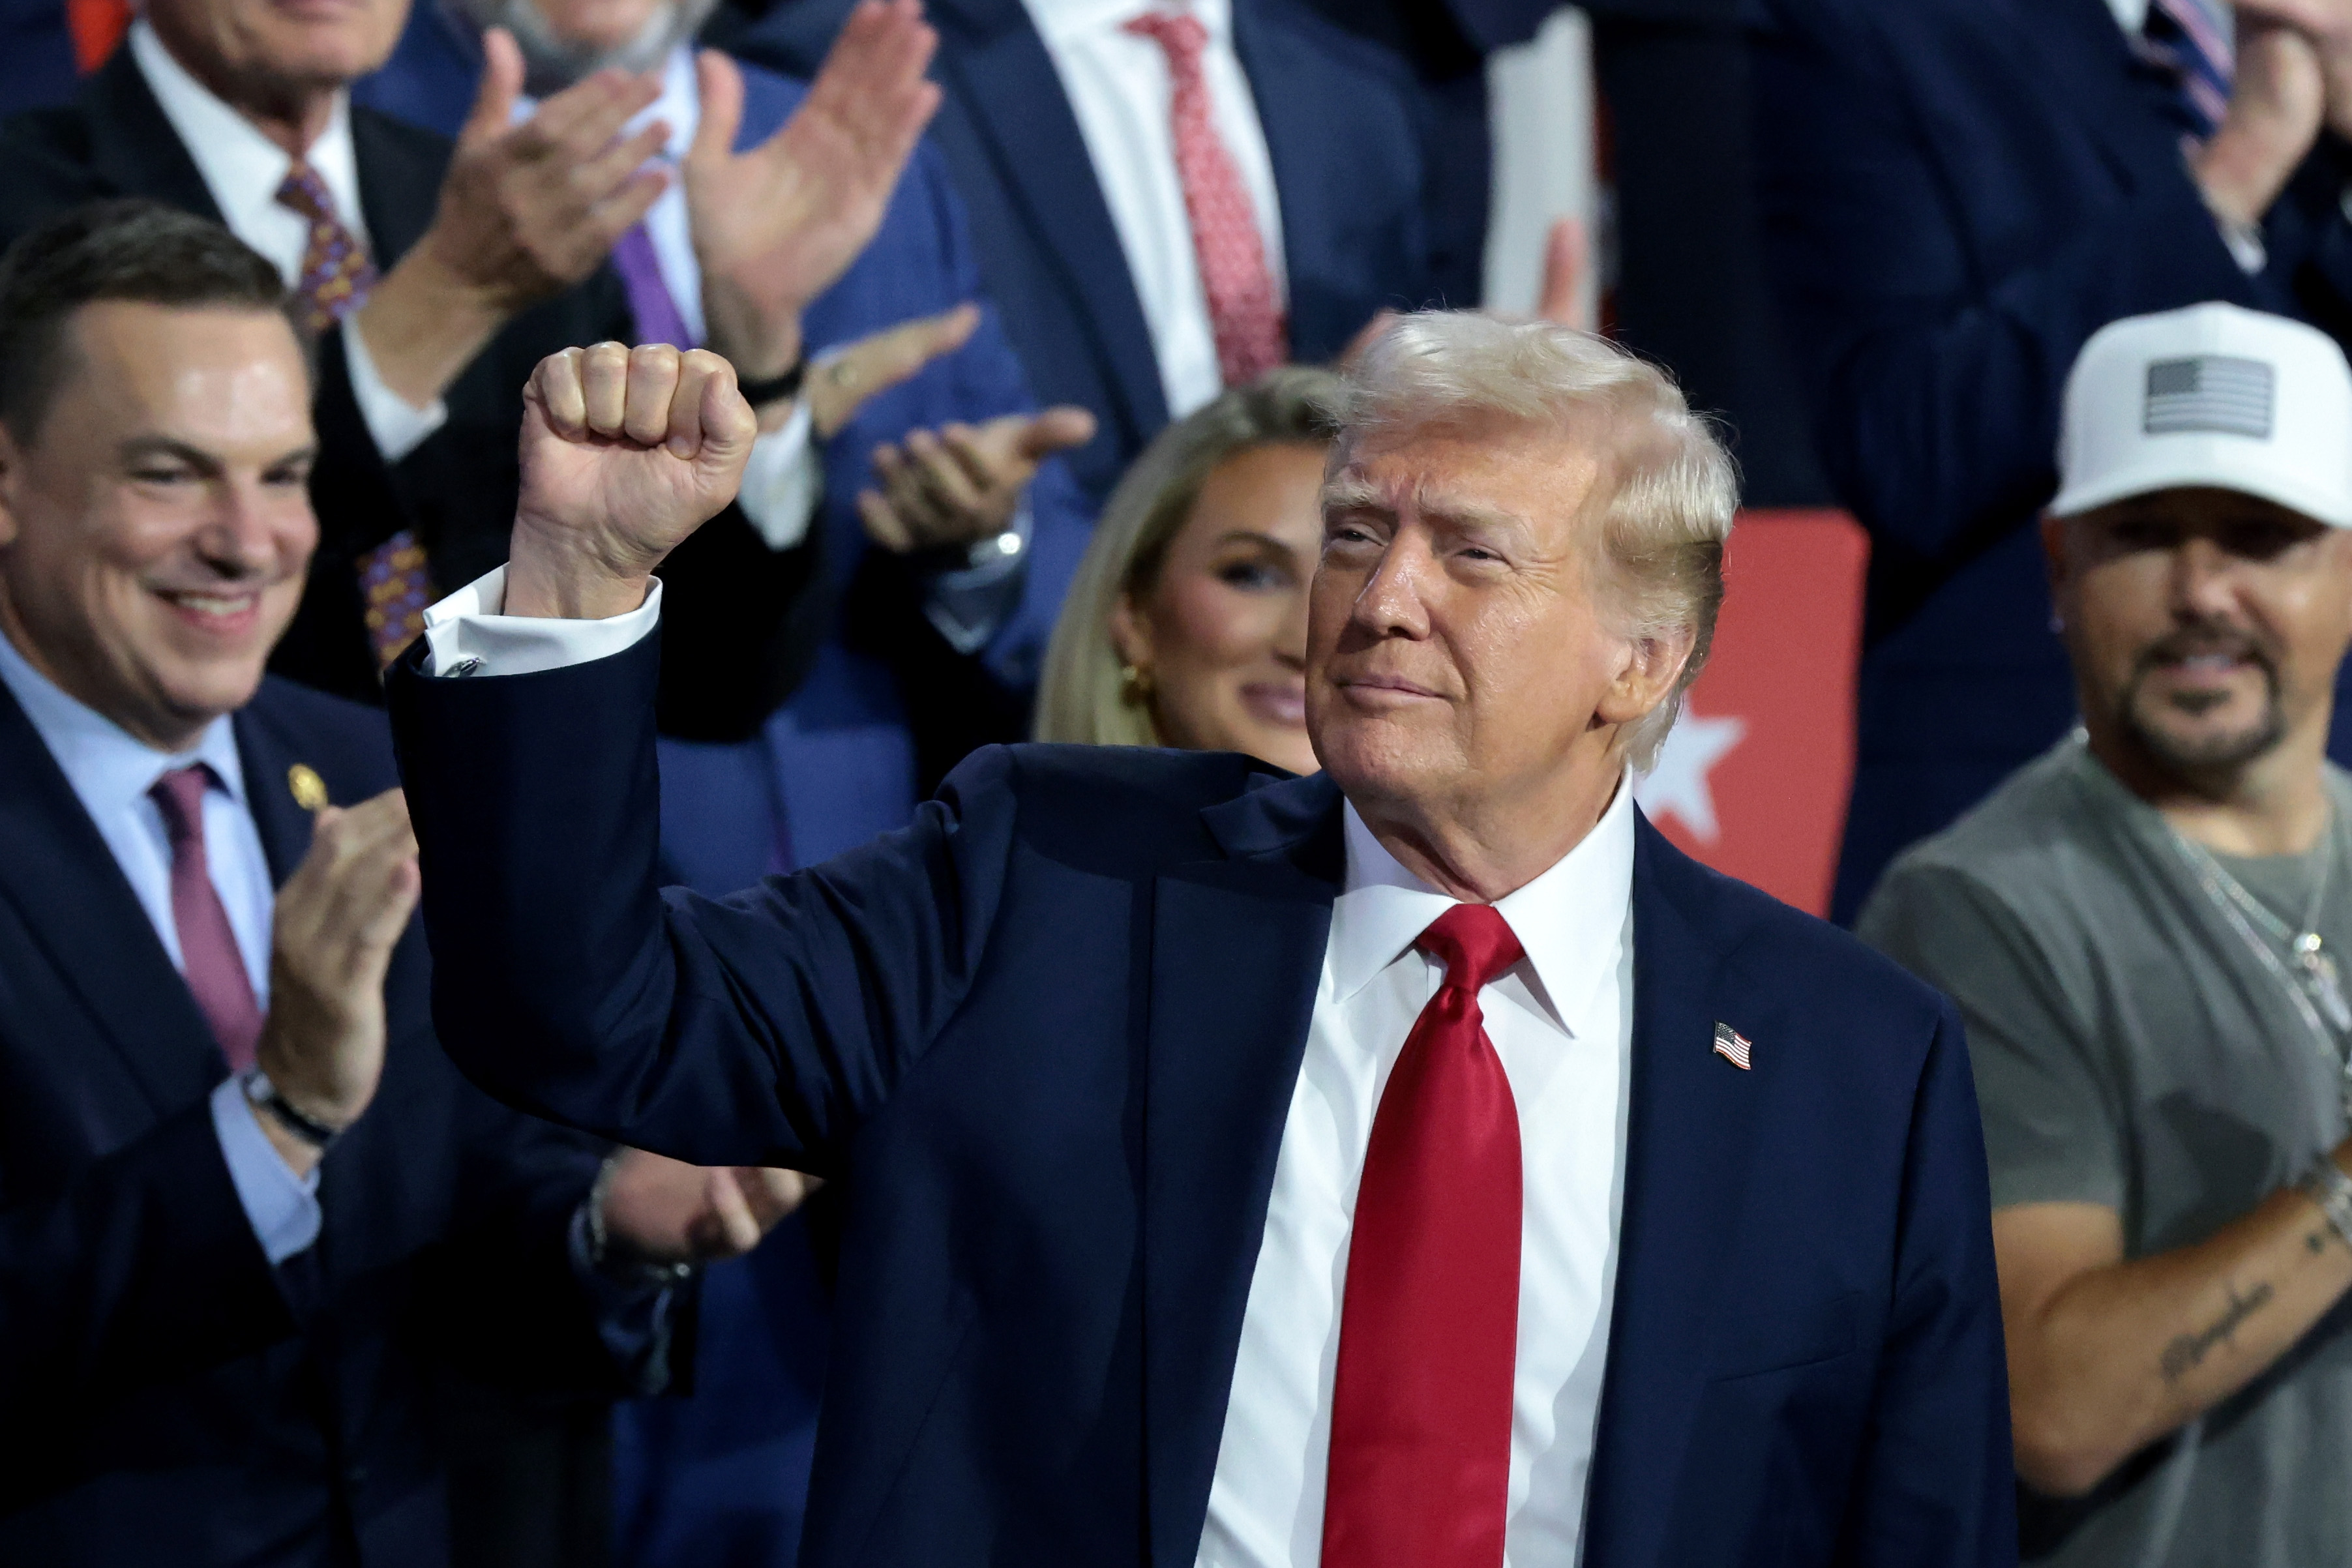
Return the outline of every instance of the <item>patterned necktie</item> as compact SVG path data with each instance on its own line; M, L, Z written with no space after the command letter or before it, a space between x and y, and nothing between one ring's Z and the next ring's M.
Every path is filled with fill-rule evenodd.
M1416 945L1445 964L1445 981L1415 1022L1379 1102L1362 1171L1346 1269L1333 1402L1322 1558L1325 1568L1500 1568L1504 1555L1517 1341L1522 1209L1520 1134L1511 1086L1484 1027L1478 992L1523 956L1520 943L1492 906L1459 904L1434 921Z
M1177 169L1188 214L1223 380L1227 386L1244 384L1286 361L1286 327L1252 204L1231 152L1216 131L1202 62L1207 37L1204 26L1192 16L1152 11L1124 24L1125 31L1157 41L1166 55L1171 83L1171 120Z
M204 799L214 779L209 767L195 764L163 774L149 791L162 815L172 852L170 887L173 915L181 948L183 972L190 990L234 1072L252 1066L264 1019L227 915L209 875L204 829Z
M2234 77L2234 24L2229 15L2209 0L2151 0L2144 26L2141 52L2177 78L2185 116L2192 134L2200 141L2210 139L2225 118Z
M321 335L363 302L378 276L363 247L338 214L331 192L315 170L299 161L292 165L276 194L276 201L306 219L310 228L296 290L299 314L309 331ZM424 612L434 600L425 551L415 531L404 528L357 558L355 564L362 598L365 623L379 671L386 670L424 630Z

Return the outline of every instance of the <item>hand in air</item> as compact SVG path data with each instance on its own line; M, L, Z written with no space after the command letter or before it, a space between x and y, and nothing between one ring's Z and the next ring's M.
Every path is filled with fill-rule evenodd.
M799 318L806 304L837 279L873 237L901 172L939 101L939 89L924 78L937 37L922 21L919 0L863 0L846 21L802 104L777 134L745 153L733 152L745 97L740 73L724 55L706 50L698 59L701 120L683 169L690 223L701 271L710 344L754 380L782 374L800 350Z
M822 1183L801 1173L765 1167L699 1167L639 1149L622 1152L605 1194L604 1217L607 1238L638 1257L654 1262L711 1261L745 1254Z
M883 488L862 492L857 501L867 536L889 550L903 553L966 546L1000 535L1009 527L1022 494L1045 457L1086 444L1097 428L1091 413L1075 406L1055 406L1033 415L1007 415L971 425L954 423L937 431L910 431L902 443L877 446L872 462Z
M522 479L509 555L504 612L514 615L600 620L642 604L654 570L675 547L734 498L758 428L728 362L715 354L656 344L631 349L611 342L562 351L541 361L525 390L520 458Z

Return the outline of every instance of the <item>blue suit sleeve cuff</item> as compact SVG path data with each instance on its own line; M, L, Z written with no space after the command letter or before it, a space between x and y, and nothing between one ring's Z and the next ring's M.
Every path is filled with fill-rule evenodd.
M318 1173L299 1177L283 1161L259 1124L236 1077L231 1076L215 1088L210 1099L211 1115L234 1187L257 1239L273 1268L316 1243L321 1228L321 1209L317 1195Z
M927 586L923 609L927 619L957 653L969 656L982 651L1019 606L1035 529L1029 502L1024 497L1007 531L973 548L968 565L933 574Z

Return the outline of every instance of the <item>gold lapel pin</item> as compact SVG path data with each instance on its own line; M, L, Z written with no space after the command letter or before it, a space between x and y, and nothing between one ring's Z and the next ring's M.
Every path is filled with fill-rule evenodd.
M297 763L289 768L287 776L289 789L297 803L307 811L315 813L331 804L328 790L320 775L307 764Z

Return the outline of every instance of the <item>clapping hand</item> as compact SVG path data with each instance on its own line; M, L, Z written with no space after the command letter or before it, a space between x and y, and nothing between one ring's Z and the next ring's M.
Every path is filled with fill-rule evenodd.
M381 1076L385 1050L386 1015L383 988L392 953L406 926L419 893L418 852L402 792L395 788L349 810L328 806L316 813L311 847L276 897L272 935L270 1007L257 1050L257 1062L279 1094L310 1121L338 1131L356 1121L372 1100ZM301 1175L315 1166L320 1153L264 1113L261 1125L289 1166Z
M732 151L744 104L740 72L722 55L707 50L698 58L701 120L683 169L690 223L701 271L710 344L753 380L782 374L801 350L800 315L809 301L833 283L872 239L902 170L939 101L939 89L923 78L937 36L922 22L919 0L863 0L844 26L801 107L774 136L748 152Z
M964 547L1003 534L1009 526L1022 494L1045 456L1086 444L1095 434L1095 419L1087 410L1066 404L1034 414L1007 415L973 424L951 423L937 431L910 431L900 444L882 444L871 458L882 489L864 491L857 499L867 537L895 553Z
M653 570L672 549L734 498L757 431L756 420L737 389L733 369L717 354L656 344L631 349L611 342L562 351L541 361L525 390L520 453L522 479L509 554L504 613L523 616L604 619L635 609L646 598Z
M656 1263L713 1261L747 1253L821 1183L798 1172L763 1167L699 1167L642 1150L627 1149L619 1155L604 1195L603 1218L606 1235L636 1257Z

